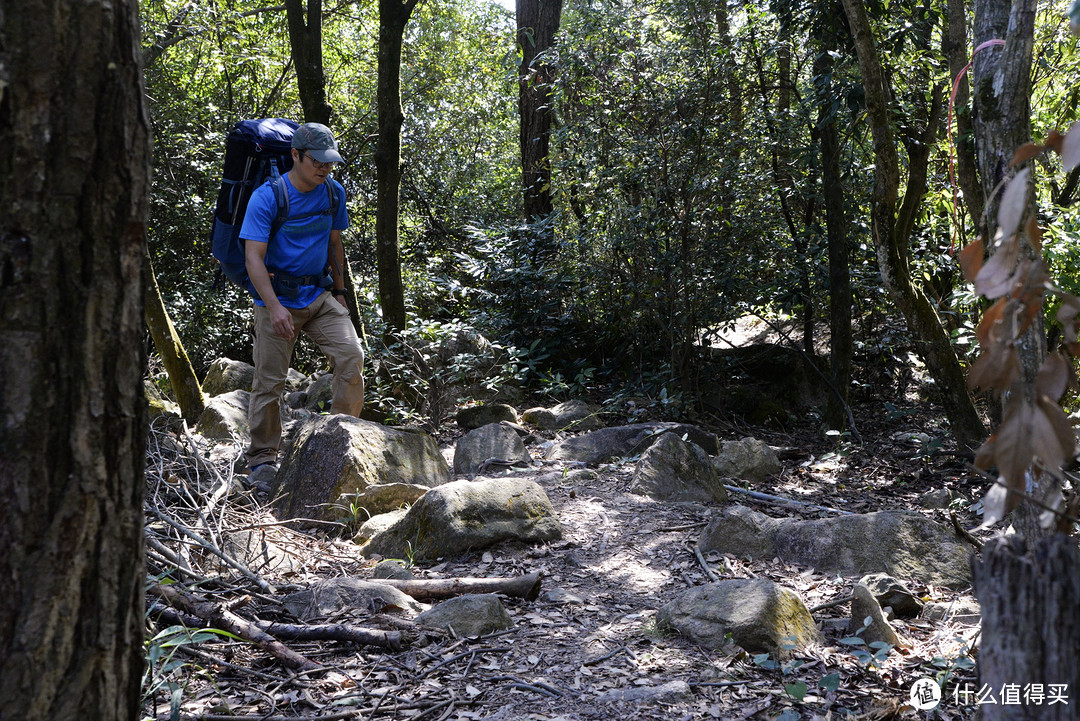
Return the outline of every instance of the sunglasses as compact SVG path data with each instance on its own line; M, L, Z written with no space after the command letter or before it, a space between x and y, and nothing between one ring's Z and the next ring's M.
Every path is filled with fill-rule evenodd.
M316 160L304 151L300 151L300 158L302 162L304 157L309 157L313 166L317 169L333 170L337 164L336 162L321 162Z

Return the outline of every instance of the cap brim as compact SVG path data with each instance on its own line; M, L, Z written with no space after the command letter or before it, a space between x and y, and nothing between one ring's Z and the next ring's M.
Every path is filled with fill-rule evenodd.
M308 149L304 151L319 162L326 163L330 162L343 163L344 161L341 155L335 149Z

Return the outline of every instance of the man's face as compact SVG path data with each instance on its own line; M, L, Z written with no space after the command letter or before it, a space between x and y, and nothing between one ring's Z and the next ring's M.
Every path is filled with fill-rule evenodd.
M305 150L294 149L294 167L303 185L318 186L324 182L336 164L332 163L321 163L317 161Z

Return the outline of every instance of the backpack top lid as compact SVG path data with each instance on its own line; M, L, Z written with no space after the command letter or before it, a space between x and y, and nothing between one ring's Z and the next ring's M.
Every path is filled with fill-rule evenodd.
M278 154L290 155L292 136L300 124L288 119L278 118L265 118L239 121L234 127L230 135L253 144L261 151Z

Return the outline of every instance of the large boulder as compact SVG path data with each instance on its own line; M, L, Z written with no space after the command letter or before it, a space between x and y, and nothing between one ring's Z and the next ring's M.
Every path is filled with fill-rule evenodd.
M660 609L657 615L657 625L674 630L701 645L714 649L724 646L730 633L730 639L750 653L770 653L779 658L786 658L810 644L822 642L822 637L802 599L796 593L769 580L759 578L724 580L690 589Z
M209 396L216 396L238 390L251 391L253 384L255 369L251 364L226 358L219 358L213 361L202 384L203 393Z
M665 433L651 446L646 450L637 464L629 490L633 493L650 496L659 500L679 502L720 503L727 500L727 492L717 475L708 456L697 444L686 442L673 433Z
M715 435L692 425L667 422L636 424L605 428L565 439L550 448L546 456L553 460L576 461L591 465L596 465L615 459L640 455L664 433L671 433L699 445L707 454L714 455L718 452L718 442Z
M403 519L387 530L374 536L363 551L366 556L401 557L410 556L419 560L433 560L441 556L452 556L489 547L504 541L539 543L560 539L563 532L549 499L541 487L533 481L510 478L501 478L479 481L455 481L433 488L413 505Z
M246 445L249 437L248 414L249 392L241 389L208 398L203 412L196 424L195 431L206 438L226 441L235 439Z
M961 588L970 584L969 549L946 527L913 512L883 511L866 514L852 514L816 520L777 519L738 505L715 510L697 545L704 552L713 551L764 560L776 557L787 563L811 566L821 572L859 577L871 573L884 572L896 577L952 588Z
M280 497L275 510L281 518L307 518L334 520L342 515L341 509L334 509L343 495L360 493L375 485L396 484L413 484L430 488L450 480L449 469L434 440L428 435L419 431L392 428L343 415L311 417L298 428L276 476L273 494Z
M724 441L717 455L713 457L712 462L718 475L724 478L728 478L756 482L763 480L767 477L778 474L782 471L782 466L774 450L768 445L757 439L748 437L735 441Z
M475 475L483 470L485 462L494 458L509 464L531 464L531 457L522 440L514 428L500 423L492 423L471 431L457 441L453 460L454 472L460 474Z

